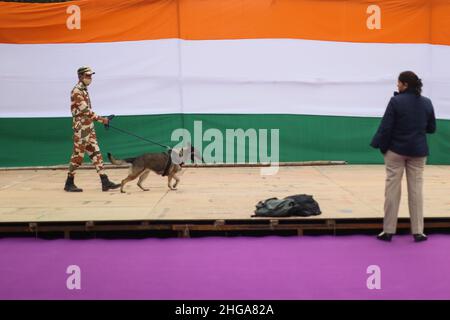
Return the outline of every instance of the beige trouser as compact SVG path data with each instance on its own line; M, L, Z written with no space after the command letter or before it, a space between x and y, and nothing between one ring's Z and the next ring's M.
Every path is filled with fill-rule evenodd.
M400 155L389 150L384 157L386 168L385 203L384 206L385 215L384 220L384 232L394 234L396 233L397 221L399 207L401 196L401 185L403 173L406 168L406 172L408 193L408 203L411 222L411 230L413 234L419 234L423 233L424 224L423 213L423 172L426 161L426 157L409 157Z

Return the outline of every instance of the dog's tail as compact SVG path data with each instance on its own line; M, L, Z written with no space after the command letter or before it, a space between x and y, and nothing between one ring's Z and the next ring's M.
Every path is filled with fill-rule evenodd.
M108 158L112 164L117 165L121 165L133 162L135 158L129 158L122 160L114 158L112 154L111 153L107 153Z

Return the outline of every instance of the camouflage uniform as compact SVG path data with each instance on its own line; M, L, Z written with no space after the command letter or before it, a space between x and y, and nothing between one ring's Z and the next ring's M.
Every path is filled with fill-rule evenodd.
M73 140L74 141L73 152L70 162L69 172L72 176L75 170L82 164L85 152L87 152L98 173L100 174L104 174L104 169L102 156L98 144L94 126L94 121L102 122L101 117L94 113L91 108L91 104L87 88L81 81L74 87L71 93L71 112L73 117L72 126L74 131Z

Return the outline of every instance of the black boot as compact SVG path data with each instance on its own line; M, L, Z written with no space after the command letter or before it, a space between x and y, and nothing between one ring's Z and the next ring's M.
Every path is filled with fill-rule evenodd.
M413 235L415 242L419 242L426 241L428 239L426 235L422 233L423 234L415 234Z
M384 241L390 242L392 239L393 234L387 233L385 233L384 231L380 233L377 237L377 239Z
M70 192L82 192L83 190L77 187L74 183L74 176L69 174L68 174L64 189L65 191Z
M107 175L106 174L102 174L100 175L102 186L102 191L107 191L110 189L116 189L121 186L119 185L121 184L116 184L112 182L109 180Z

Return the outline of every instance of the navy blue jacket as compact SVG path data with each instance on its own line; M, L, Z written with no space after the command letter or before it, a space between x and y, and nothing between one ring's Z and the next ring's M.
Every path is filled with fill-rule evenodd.
M436 121L433 106L431 100L422 96L416 96L412 91L406 91L399 94L395 93L388 105L379 127L370 145L375 148L379 148L383 154L390 150L401 155L416 157L423 157L429 155L429 150L427 142L426 133L434 133L436 130Z

